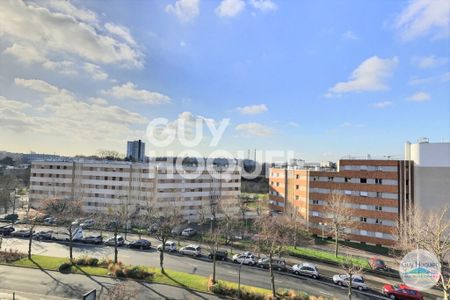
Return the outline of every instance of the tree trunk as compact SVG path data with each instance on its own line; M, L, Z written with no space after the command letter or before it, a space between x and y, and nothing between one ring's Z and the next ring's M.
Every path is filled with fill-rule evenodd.
M164 260L165 244L166 243L165 239L162 239L162 245L160 253L160 265L161 273L164 274L165 274L164 265L163 266Z
M272 291L272 295L274 299L276 299L276 295L275 280L273 269L272 262L272 253L270 253L269 256L269 270L271 282Z
M217 243L215 242L213 254L213 270L212 281L214 285L216 282L216 255L217 247Z
M28 249L28 259L30 259L31 261L32 249L32 240L33 228L35 227L31 227L30 230L29 242Z
M339 242L338 240L339 236L338 229L336 229L335 232L335 257L338 257Z
M73 226L69 225L69 255L70 261L72 264L73 260L73 232L72 227Z
M348 299L351 300L352 298L352 273L350 273L349 276L348 294Z
M114 232L115 243L114 246L115 247L114 252L114 264L117 264L118 262L118 252L117 235L117 227Z
M449 300L449 284L445 282L447 281L445 279L443 275L444 274L441 274L441 278L443 291L443 300ZM450 284L450 279L449 282Z

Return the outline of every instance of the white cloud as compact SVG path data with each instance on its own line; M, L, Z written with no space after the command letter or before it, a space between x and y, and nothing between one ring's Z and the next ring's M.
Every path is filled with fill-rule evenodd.
M447 64L449 62L449 58L447 57L436 57L433 55L429 55L431 56L421 57L413 57L412 61L415 64L420 68L425 69L432 68Z
M358 40L359 38L353 31L349 30L348 30L341 36L345 39L350 40Z
M87 99L91 102L98 105L103 105L103 106L108 104L108 101L106 99L97 97L90 97L92 98Z
M398 63L397 57L383 59L376 56L373 56L362 62L352 73L348 81L344 82L340 82L330 89L326 96L331 96L338 94L351 92L374 91L388 90L388 86L385 84L384 80L391 75Z
M105 26L106 29L111 33L121 38L131 45L135 45L136 43L134 39L130 33L129 29L123 26L111 23L106 23Z
M94 62L108 64L119 64L129 66L141 67L143 63L141 58L141 54L137 49L125 42L120 41L111 36L99 31L96 25L82 21L88 19L93 19L86 16L80 17L79 10L72 10L70 7L65 10L67 14L51 11L47 8L43 7L39 7L35 4L28 4L18 0L12 0L10 1L0 1L0 35L4 35L23 45L26 44L32 44L43 56L59 54L60 55L74 55ZM68 15L69 11L76 15ZM64 6L68 4L61 4Z
M380 101L382 102L377 102L372 104L372 107L380 109L386 108L390 106L392 106L393 103L390 101Z
M76 7L69 1L53 0L47 0L42 2L46 7L53 11L57 11L73 17L79 20L87 22L96 22L97 18L96 14L92 11Z
M251 5L255 8L260 10L263 12L275 11L279 8L278 7L273 1L269 0L250 0Z
M192 20L199 15L199 0L177 0L174 4L170 4L166 6L166 12L170 13L176 16L180 21L181 22L187 22Z
M15 78L14 81L17 86L21 86L24 87L40 92L48 94L56 94L60 93L60 90L55 86L50 84L45 81L37 79L29 79Z
M45 61L46 59L42 54L42 53L35 48L29 45L25 46L21 44L15 43L13 43L13 45L4 50L3 53L11 55L15 57L21 62L26 64L41 63Z
M104 94L108 94L117 98L122 99L127 98L137 100L147 104L159 104L168 103L172 100L167 96L157 92L154 92L143 89L138 90L135 84L131 82L128 82L124 84L119 86L114 86L111 90L107 91L103 91Z
M241 133L246 136L247 136L268 137L273 135L274 131L273 129L260 123L252 122L248 123L246 123L238 124L235 128L235 130Z
M76 69L75 68L75 64L71 61L66 60L60 61L54 61L48 60L42 64L43 67L47 69L55 71L62 74L69 75L73 75L78 73Z
M296 122L292 121L288 123L289 126L295 128L297 128L301 126Z
M26 108L30 108L31 106L30 104L15 100L11 100L6 98L2 96L0 96L0 109L5 109L22 110Z
M429 35L433 39L448 38L450 32L449 28L450 16L450 2L447 0L413 0L408 5L395 20L394 26L399 32L402 38L407 41L420 37L423 37Z
M245 2L242 0L222 0L218 7L215 10L216 14L221 17L233 17L237 15L242 12L245 8Z
M423 102L428 101L432 98L431 97L428 93L421 91L419 91L409 97L408 96L408 100L415 102Z
M257 105L253 105L241 107L237 107L237 109L241 114L250 115L258 114L263 113L268 111L268 109L266 105L264 104L259 104Z
M85 71L91 75L92 79L97 80L104 80L108 78L108 74L103 71L102 70L99 66L96 65L91 63L84 63L83 68Z

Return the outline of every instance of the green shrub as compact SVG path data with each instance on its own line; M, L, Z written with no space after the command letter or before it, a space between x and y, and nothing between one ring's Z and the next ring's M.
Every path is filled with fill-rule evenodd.
M141 280L146 279L153 276L153 273L148 272L147 270L141 267L135 266L129 269L127 268L124 269L125 276L129 278Z
M66 274L71 272L72 264L67 262L60 264L59 268L59 272Z
M98 264L99 260L96 258L90 257L92 258L90 258L86 261L87 265L92 266L98 266Z
M116 277L121 278L125 278L126 276L123 269L119 268L116 268L114 274Z
M87 260L90 259L86 256L82 256L80 257L75 259L75 264L79 266L83 266L87 265Z

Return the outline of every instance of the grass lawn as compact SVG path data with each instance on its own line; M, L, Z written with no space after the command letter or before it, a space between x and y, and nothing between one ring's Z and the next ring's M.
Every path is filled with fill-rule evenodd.
M298 247L296 249L292 246L287 248L290 255L295 256L300 256L327 261L339 264L343 262L346 256L341 256L335 257L334 253L312 249ZM362 258L357 258L355 257L351 259L355 262L354 263L367 269L370 269L370 266L367 260Z
M204 292L208 292L208 278L203 276L170 270L166 269L166 274L162 274L159 268L147 267L148 272L154 273L153 279L148 282L161 283L184 287L190 289L196 290ZM61 264L70 261L66 258L62 258L37 255L33 255L31 260L24 258L12 263L12 265L48 269L57 271ZM102 267L82 266L72 266L72 273L76 273L81 274L86 273L90 275L99 275L104 276L108 275L108 270ZM248 291L263 294L270 294L270 290L254 287L242 285L242 287ZM225 285L237 288L237 283L221 281Z

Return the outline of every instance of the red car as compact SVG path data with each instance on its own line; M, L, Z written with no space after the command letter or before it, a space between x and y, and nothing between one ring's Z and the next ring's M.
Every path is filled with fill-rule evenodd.
M424 298L422 294L418 291L414 290L405 285L392 285L386 284L388 285L384 285L382 292L388 297L392 299L407 300L423 300Z

